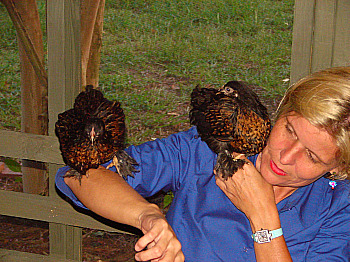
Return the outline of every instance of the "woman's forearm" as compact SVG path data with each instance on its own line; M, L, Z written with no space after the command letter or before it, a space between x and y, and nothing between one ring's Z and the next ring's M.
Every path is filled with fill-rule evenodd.
M281 224L278 211L276 204L275 196L272 185L268 184L263 178L257 169L245 158L248 164L244 165L243 169L240 169L231 177L225 180L220 176L216 176L216 183L236 207L246 215L250 222L252 232L255 233L262 229L271 231L280 228ZM272 239L270 243L254 243L254 248L257 261L261 262L264 261L272 262L287 261L292 261L290 254L283 236Z
M74 178L66 178L64 179L66 183L81 202L90 210L104 217L117 222L130 225L135 227L141 229L140 218L144 213L161 213L160 209L155 205L148 202L132 188L116 173L101 167L100 168L89 170L88 177L83 176L80 184L78 180Z
M283 262L292 261L291 257L284 238L283 235L273 239L268 243L254 243L254 247L257 261L262 262L262 261L271 262L275 261L278 262L282 261ZM261 212L253 217L250 217L250 221L252 232L260 231L262 229L266 229L271 231L277 229L281 227L278 211L276 206L268 209L261 208L260 210Z
M139 239L135 245L135 250L139 252L135 255L136 261L148 261L157 259L157 261L184 261L184 256L181 250L181 245L172 229L157 205L148 202L124 181L118 174L101 167L97 169L90 169L88 173L88 177L83 176L80 185L79 181L73 178L65 178L65 181L72 191L85 206L97 214L114 221L132 226L140 229L145 235Z

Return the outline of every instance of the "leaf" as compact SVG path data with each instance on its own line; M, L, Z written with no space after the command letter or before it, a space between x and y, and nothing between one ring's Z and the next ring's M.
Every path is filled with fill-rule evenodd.
M16 161L12 159L6 158L5 157L4 161L6 165L11 171L16 172L21 172L21 165Z
M16 177L15 180L16 183L22 183L23 181L22 182L22 177Z
M105 232L101 231L95 231L91 232L91 235L95 236L102 237L105 235Z
M172 192L168 192L164 197L163 203L163 207L166 208L171 204L174 197L173 193Z

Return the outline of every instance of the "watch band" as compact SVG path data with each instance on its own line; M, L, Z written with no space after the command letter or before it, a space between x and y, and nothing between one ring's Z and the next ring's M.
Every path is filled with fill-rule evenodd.
M280 228L270 231L266 229L262 229L258 231L257 231L253 234L252 235L253 240L258 243L269 243L273 239L283 235L283 233L282 228Z

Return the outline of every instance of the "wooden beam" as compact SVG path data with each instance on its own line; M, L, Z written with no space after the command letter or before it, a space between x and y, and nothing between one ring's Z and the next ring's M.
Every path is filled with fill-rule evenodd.
M350 1L346 0L341 0L337 2L336 19L336 24L334 40L333 57L332 62L332 66L350 66Z
M294 10L293 33L292 51L291 64L291 84L294 83L301 78L305 76L311 72L312 50L313 40L314 20L314 16L315 0L296 0Z
M50 245L50 254L59 254L63 257L68 257L77 261L80 261L82 257L82 239L81 235L82 233L80 228L61 224L49 223L49 232L56 232L50 237L50 241L57 243L62 243L60 244Z
M33 160L48 163L64 164L62 157L60 153L58 140L57 137L32 134L12 131L4 130L0 130L1 143L0 144L0 155L8 157L16 158Z
M97 216L95 217L88 215L93 213L84 214L74 209L72 205L60 198L43 196L32 194L27 194L19 192L8 191L0 190L0 206L1 214L4 215L29 219L42 221L59 224L64 224L78 227L82 227L103 230L105 231L125 233L124 230L128 229L133 230L131 228L109 221ZM111 225L108 225L98 221L100 220Z
M350 66L350 2L346 0L296 0L295 5L293 35L291 67L291 83L293 84L301 78L313 72L335 66Z
M62 112L73 106L74 100L81 90L81 64L80 41L80 0L47 0L47 23L48 45L48 95L49 117L49 134L53 135L54 131L54 125L57 120L57 115Z
M0 261L13 262L19 262L17 261L24 262L34 262L32 261L39 262L76 262L77 260L64 259L53 255L43 255L25 252L16 251L12 250L0 249Z
M47 74L44 65L39 56L29 35L28 31L18 10L15 5L14 1L1 1L6 7L10 17L16 30L18 38L20 39L29 61L32 65L37 77L42 85L46 88L48 84L47 81Z
M312 49L313 49L312 55L311 68L311 72L319 71L319 70L331 67L332 63L334 43L335 28L336 6L336 0L317 0L315 7L315 14L314 37Z
M47 0L47 17L48 51L48 74L49 78L48 85L48 100L49 122L49 135L54 135L54 127L58 114L72 107L75 99L81 88L81 68L80 27L80 0ZM50 224L50 253L62 256L71 259L82 260L81 249L81 242L82 232L80 228L61 225ZM56 193L54 189L54 174L49 173L49 195L53 197ZM49 165L49 170L51 171L56 168Z

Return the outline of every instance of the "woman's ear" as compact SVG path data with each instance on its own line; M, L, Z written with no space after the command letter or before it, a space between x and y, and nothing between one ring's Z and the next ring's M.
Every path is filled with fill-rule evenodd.
M338 167L337 167L333 169L328 172L332 174L333 173L338 173L341 169Z
M333 174L334 174L334 178L337 179L339 177L339 173L343 170L342 166L338 166L333 169L328 172L332 175Z

